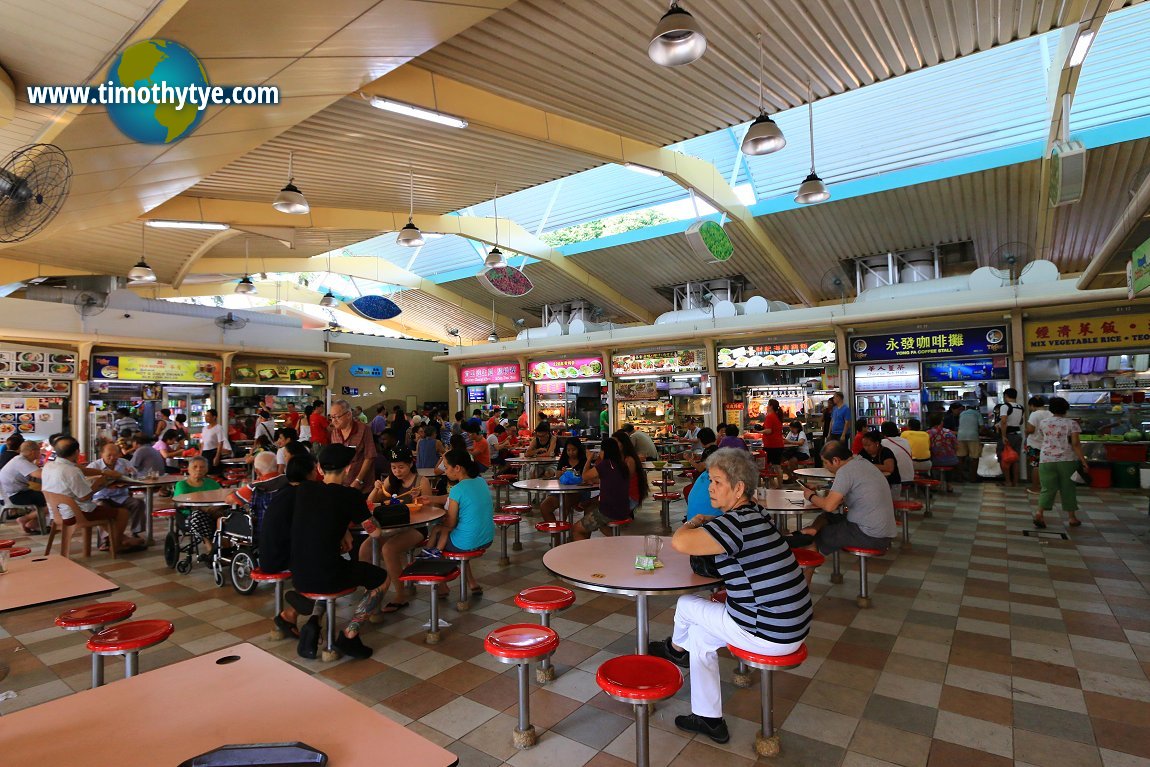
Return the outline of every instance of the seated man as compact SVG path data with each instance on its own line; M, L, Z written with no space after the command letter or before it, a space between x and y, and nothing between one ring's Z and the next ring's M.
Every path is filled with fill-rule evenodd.
M33 505L46 511L46 504L43 492L30 489L30 477L40 469L36 463L41 448L36 441L22 441L0 471L0 492L12 505ZM39 517L35 512L20 517L18 521L26 534L38 533Z
M886 550L897 533L892 497L886 476L863 455L854 456L846 443L833 440L824 445L820 453L824 467L832 472L834 479L827 496L821 496L806 488L803 492L808 502L824 510L809 526L790 536L791 547L809 547L813 543L822 554L829 554L848 546ZM847 510L845 514L835 511L845 504Z
M287 485L287 480L278 470L276 454L270 451L265 451L255 456L253 460L254 480L246 483L232 493L233 498L244 504L251 504L257 492L274 492ZM258 519L256 525L258 529Z
M125 551L140 550L144 549L143 540L139 537L146 528L146 506L143 500L132 496L129 488L115 481L135 474L128 461L122 458L116 443L106 443L101 450L100 459L88 464L88 468L100 471L107 479L109 483L93 494L93 500L102 505L126 509L128 513L128 528L136 539L125 539ZM104 545L100 550L106 550Z
M125 540L125 531L128 521L128 510L122 507L98 506L92 500L95 491L103 487L108 481L103 474L90 479L76 463L80 452L79 443L71 436L62 436L54 443L55 459L46 464L42 471L42 485L44 493L52 493L71 497L76 500L81 511L88 519L111 519L115 540L124 541L126 545L135 545L137 541ZM53 510L53 515L59 514L65 525L76 524L69 507Z
M152 473L159 477L167 474L167 467L164 455L152 445L152 440L141 433L137 433L133 438L135 449L130 461L130 467L135 472L135 476L145 477Z
M327 444L320 450L318 461L324 473L323 483L303 482L295 489L295 502L291 517L290 548L290 567L295 588L301 592L328 593L361 586L367 589L351 620L336 639L335 646L351 658L369 658L373 651L364 645L358 635L361 625L378 608L388 586L388 575L386 571L367 562L345 560L341 555L351 550L352 542L349 525L360 524L369 536L380 537L380 531L371 518L368 505L359 489L345 486L349 467L356 453L355 449L345 445ZM303 658L315 658L319 639L319 616L313 615L301 629L297 651Z

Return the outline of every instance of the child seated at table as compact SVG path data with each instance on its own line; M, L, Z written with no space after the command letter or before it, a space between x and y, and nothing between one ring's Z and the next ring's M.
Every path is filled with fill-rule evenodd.
M214 514L210 508L192 508L188 509L178 509L179 513L186 514L186 529L201 548L199 558L201 562L210 561L212 546L211 541L216 527ZM173 489L173 496L221 489L219 483L208 477L208 462L204 457L198 456L191 459L188 466L188 478L177 483Z
M446 507L446 515L432 533L428 553L434 556L442 551L453 552L468 552L488 548L493 541L495 530L493 518L494 510L490 491L485 481L479 477L481 472L479 466L466 451L452 450L445 455L447 477L456 484L449 491ZM473 568L468 568L468 585L475 596L482 595L482 590L475 577Z
M589 458L585 447L578 437L569 437L566 442L561 455L553 469L548 469L544 475L544 479L557 479L569 470L580 478L589 465ZM555 513L560 504L559 497L555 494L548 494L547 498L540 504L540 510L543 520L547 522L556 522ZM592 491L586 490L579 493L577 507L582 508L591 498Z

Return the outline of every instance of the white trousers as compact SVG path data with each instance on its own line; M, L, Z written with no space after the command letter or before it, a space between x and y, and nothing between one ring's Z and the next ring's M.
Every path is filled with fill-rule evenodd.
M739 626L728 614L725 605L697 595L683 595L677 601L672 642L690 652L690 674L691 712L699 716L716 718L722 716L720 674L716 650L729 644L750 651L767 655L783 655L792 653L802 645L802 641L786 644L778 644L752 635Z

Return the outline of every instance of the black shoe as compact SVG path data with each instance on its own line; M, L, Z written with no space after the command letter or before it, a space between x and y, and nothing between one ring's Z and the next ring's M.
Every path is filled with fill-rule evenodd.
M729 732L724 719L720 718L717 724L712 724L703 718L694 714L677 716L674 721L677 728L684 731L703 734L708 736L715 742L722 744L729 742Z
M314 609L315 605L315 600L308 599L298 592L293 590L287 592L284 597L286 602L301 615L310 615Z
M648 646L648 654L668 660L682 668L689 668L690 653L685 650L676 650L672 645L670 637L660 641L651 641Z
M313 616L299 629L299 640L297 646L297 654L301 657L305 659L313 660L317 658L320 629L319 620L317 616Z
M336 638L335 643L335 648L339 650L345 655L354 659L365 659L370 657L373 653L372 649L363 644L358 634L353 638L349 638L341 631Z
M800 532L795 532L786 537L787 542L791 548L803 548L812 545L815 540L815 536Z

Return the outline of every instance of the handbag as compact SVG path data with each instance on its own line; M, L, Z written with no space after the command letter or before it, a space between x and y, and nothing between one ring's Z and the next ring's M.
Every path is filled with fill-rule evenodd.
M1001 464L1005 466L1013 465L1019 461L1019 454L1009 443L1005 443L1001 452L1000 459Z
M722 580L722 577L719 572L716 561L718 555L691 555L689 559L691 570L698 576Z
M381 528L387 528L410 523L410 510L407 505L393 498L389 503L379 504L371 515Z

